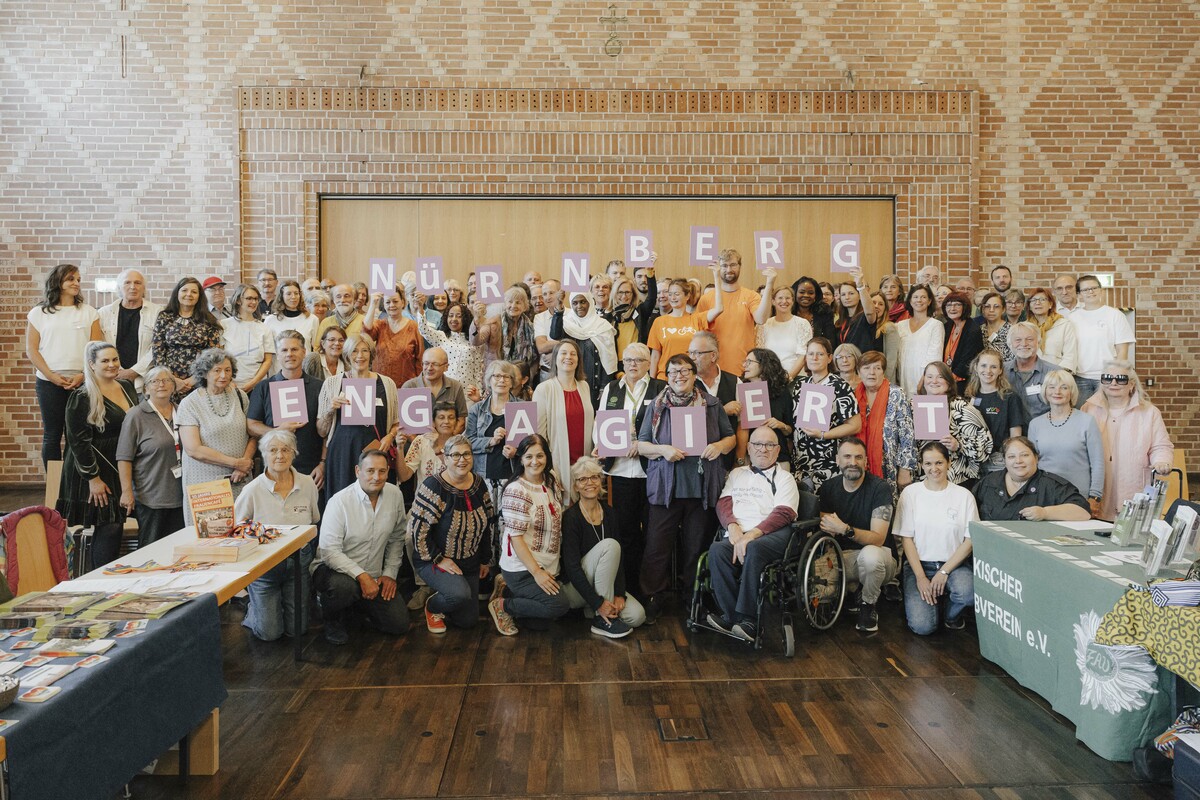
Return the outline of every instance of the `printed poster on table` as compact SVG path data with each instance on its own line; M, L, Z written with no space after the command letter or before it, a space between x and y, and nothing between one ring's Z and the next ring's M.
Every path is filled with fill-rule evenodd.
M234 502L231 484L227 477L218 480L190 485L186 487L188 502L191 508L196 532L199 538L225 537L235 525L234 512Z
M631 412L625 409L599 410L595 415L594 438L598 454L601 458L616 457L626 457L632 445L631 420Z

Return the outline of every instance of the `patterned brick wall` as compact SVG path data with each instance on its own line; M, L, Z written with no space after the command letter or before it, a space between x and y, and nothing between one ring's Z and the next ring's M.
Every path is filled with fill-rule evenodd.
M24 318L47 268L64 259L82 264L87 282L134 265L144 270L158 299L180 274L246 274L267 263L291 274L315 265L318 190L551 195L556 193L709 194L881 193L898 195L897 263L903 273L933 258L957 274L1010 263L1024 286L1045 282L1060 270L1116 272L1120 299L1138 308L1139 361L1177 441L1194 453L1200 443L1196 370L1175 366L1196 363L1200 344L1181 321L1200 248L1200 79L1200 22L1196 3L882 1L864 4L671 0L635 8L617 4L619 57L606 56L608 1L377 3L263 5L225 0L189 4L111 0L90 6L53 1L10 4L0 19L0 270L9 289L0 296L0 360L9 379L0 389L0 481L36 480L36 412L23 347Z

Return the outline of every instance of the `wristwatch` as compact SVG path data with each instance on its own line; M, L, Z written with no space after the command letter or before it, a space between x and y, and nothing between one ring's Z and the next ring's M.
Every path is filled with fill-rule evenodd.
M947 572L943 569L938 569L938 573L945 575L949 578L949 573Z

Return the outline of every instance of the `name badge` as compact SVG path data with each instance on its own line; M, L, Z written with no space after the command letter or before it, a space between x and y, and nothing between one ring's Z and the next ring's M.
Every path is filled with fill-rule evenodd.
M173 466L171 470L172 474L175 479L180 479L182 475L182 469L181 465L177 465Z
M981 406L982 402L982 398L976 397L972 399L972 404L977 407Z
M1042 387L1041 383L1037 385L1032 385L1026 386L1025 390L1026 396L1035 396L1041 394Z

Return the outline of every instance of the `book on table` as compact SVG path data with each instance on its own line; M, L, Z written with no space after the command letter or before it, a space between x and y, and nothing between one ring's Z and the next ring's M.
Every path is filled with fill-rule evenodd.
M51 639L84 640L93 639L102 639L111 633L114 626L112 622L88 619L66 619L59 621L49 622L38 627L32 638L36 641L47 641Z
M239 561L258 548L258 542L252 539L232 538L200 538L196 542L177 546L173 553L175 560L227 563Z
M230 481L226 478L212 481L187 486L187 500L190 505L198 538L224 537L232 530L235 524L233 495Z
M106 595L102 592L47 592L26 593L0 606L0 612L23 614L57 613L62 614L74 614L87 608L104 599Z
M105 620L140 619L159 619L175 608L199 595L194 592L184 592L149 594L126 593L122 592L110 595L108 599L89 608L81 614L81 618Z
M39 655L48 655L56 658L93 655L105 653L117 644L114 639L80 640L54 638L47 641L35 651Z

